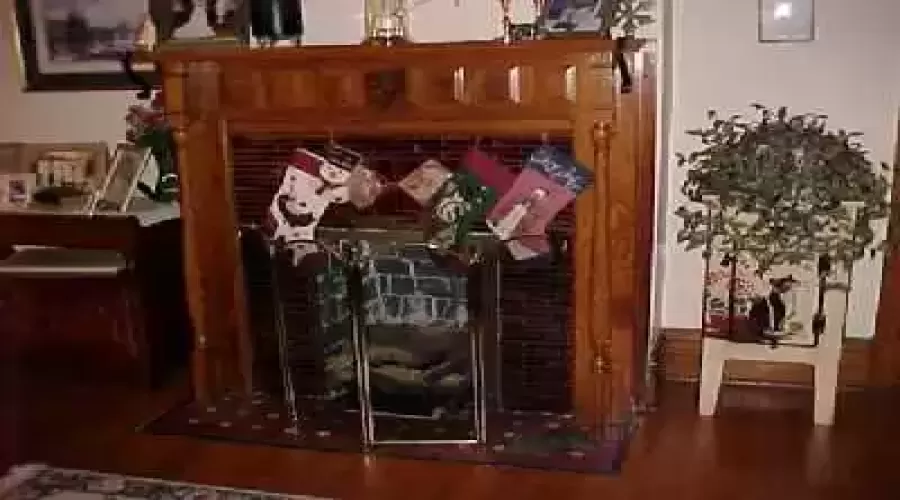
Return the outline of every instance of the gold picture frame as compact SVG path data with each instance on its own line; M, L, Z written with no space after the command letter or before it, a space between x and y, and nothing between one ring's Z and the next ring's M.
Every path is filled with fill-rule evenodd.
M109 169L100 188L91 204L89 211L93 214L96 210L126 212L133 198L137 185L147 166L151 155L151 148L141 147L126 143L119 143L114 152Z

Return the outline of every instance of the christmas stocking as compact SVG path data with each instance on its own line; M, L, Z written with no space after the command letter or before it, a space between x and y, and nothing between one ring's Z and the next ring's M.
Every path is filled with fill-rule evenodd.
M536 170L526 168L518 177L509 191L497 202L488 215L486 222L499 239L506 241L522 236L535 236L544 234L548 225L563 208L574 199L575 195L565 187L555 182Z
M317 154L305 149L298 149L292 155L289 161L290 165L310 175L318 178L322 182L317 189L317 194L325 197L332 203L342 204L350 201L349 186L351 171L336 164Z
M533 152L525 162L525 167L539 172L570 191L576 196L593 183L593 176L592 172L569 156L549 146L544 146Z
M350 203L360 210L367 208L373 205L386 188L386 184L383 178L375 172L362 165L357 165L351 172L349 180L347 184Z
M313 240L315 231L319 221L330 203L329 199L321 193L321 189L324 183L321 179L293 166L287 166L283 180L272 200L269 209L269 215L272 240L282 244L289 244L295 242L308 242Z
M439 191L448 179L454 174L438 161L434 160L427 160L414 170L397 184L400 189L422 206L427 206Z
M436 247L445 250L465 243L472 226L477 221L482 218L490 206L494 203L495 197L492 189L482 183L472 175L466 172L456 172L442 186L435 197L431 215L431 220L428 231L428 243Z
M472 149L464 157L462 161L463 168L474 176L482 184L492 189L496 196L501 197L511 188L516 179L516 175L512 172L510 168L502 164L481 151L476 149Z
M550 253L551 247L546 234L532 236L522 236L513 240L509 240L506 244L508 250L511 256L516 260L526 260Z
M547 253L551 249L545 233L548 226L560 211L592 182L592 173L566 155L548 147L542 147L533 153L526 161L526 167L516 180L510 189L493 208L486 219L487 224L500 239L507 242L508 249L516 260L523 260Z

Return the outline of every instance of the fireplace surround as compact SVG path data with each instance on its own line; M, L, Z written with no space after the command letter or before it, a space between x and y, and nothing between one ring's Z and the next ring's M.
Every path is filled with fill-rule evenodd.
M632 420L644 397L654 182L654 54L642 41L619 43L597 39L570 39L503 44L491 42L410 45L399 47L336 47L251 49L203 48L159 52L154 57L162 69L167 113L175 127L180 163L188 298L195 334L192 367L195 397L202 406L227 398L250 401L264 393L278 399L293 391L297 413L315 413L332 401L342 402L352 414L355 397L342 362L347 360L346 319L356 313L381 356L367 368L382 386L404 377L429 377L430 388L456 386L483 397L484 406L445 399L374 397L372 408L379 418L426 422L452 411L472 415L472 432L458 438L491 446L491 411L496 419L549 414L589 430ZM486 248L475 273L438 261L414 245L421 235L413 204L399 196L387 196L366 213L334 209L322 222L321 240L340 248L369 246L367 272L323 259L298 267L270 248L257 232L285 159L297 146L312 147L333 139L364 154L380 172L394 179L429 157L452 165L466 149L477 146L514 167L529 150L548 142L567 151L594 172L596 184L557 219L551 231L555 251L545 257L519 262ZM471 331L477 329L478 349L471 347ZM390 236L373 236L383 230L394 230ZM388 424L375 428L394 433Z

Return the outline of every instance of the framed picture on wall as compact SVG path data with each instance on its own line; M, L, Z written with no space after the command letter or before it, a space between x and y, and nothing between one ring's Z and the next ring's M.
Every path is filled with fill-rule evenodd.
M759 41L766 43L789 42L806 42L813 41L815 37L815 0L759 0Z
M148 12L148 0L14 0L15 19L19 42L17 47L23 73L25 91L65 91L134 89L138 86L125 74L121 60L126 52L132 50L134 42ZM135 65L134 69L146 80L153 82L155 78L154 66L150 63Z

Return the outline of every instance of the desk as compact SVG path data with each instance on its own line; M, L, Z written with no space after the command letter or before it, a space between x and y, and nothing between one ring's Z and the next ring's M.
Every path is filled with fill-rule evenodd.
M46 246L113 250L122 254L128 263L128 270L122 278L132 304L127 314L132 326L138 348L135 358L118 364L131 365L132 374L146 384L153 384L170 372L174 364L183 364L187 358L189 337L187 313L184 299L181 260L181 223L177 206L156 204L146 200L135 200L133 210L126 213L99 213L89 216L76 210L60 208L31 207L0 212L0 255L8 255L16 246ZM31 283L27 280L16 280L13 287L6 287L10 298L4 301L6 311L0 310L0 320L9 325L16 317L23 318L22 307L43 323L41 329L61 323L59 313L45 312L43 308L53 309L53 304L35 304L35 293L20 293L20 291L33 291L40 287L43 294L48 287L48 282ZM82 294L93 290L82 283L70 283L78 280L61 280L69 283L52 284L52 288L67 289L54 295L65 297L64 293ZM32 302L23 304L23 296ZM27 337L35 332L24 332Z

